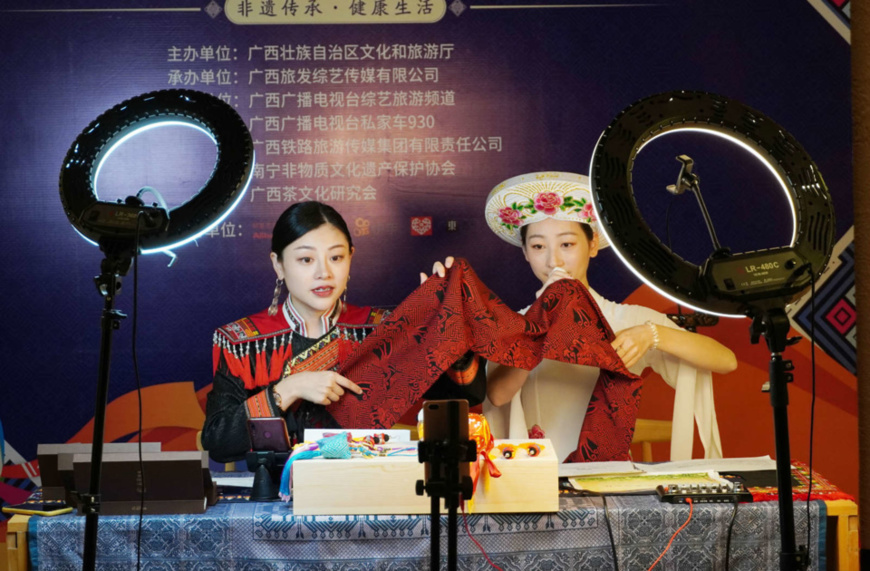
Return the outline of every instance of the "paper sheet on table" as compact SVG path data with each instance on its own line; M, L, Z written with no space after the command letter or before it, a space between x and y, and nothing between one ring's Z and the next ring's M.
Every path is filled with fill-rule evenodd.
M610 461L607 462L562 463L558 466L558 477L564 477L602 475L631 474L643 473L632 461Z
M758 456L760 457L743 458L697 459L680 461L656 463L635 463L636 468L650 474L663 473L712 471L721 472L740 472L776 470L776 462L769 456Z
M601 476L586 476L568 478L571 485L577 490L595 494L622 494L655 493L657 486L673 484L686 485L716 485L725 483L725 480L712 471L707 472L683 473L660 473L650 474L644 473Z

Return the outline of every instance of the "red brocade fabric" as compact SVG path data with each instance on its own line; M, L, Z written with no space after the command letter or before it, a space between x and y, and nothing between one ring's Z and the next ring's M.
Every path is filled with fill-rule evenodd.
M455 262L445 278L431 277L394 310L390 316L352 352L338 371L365 389L362 395L348 394L338 402L328 406L327 410L341 426L390 427L450 365L470 350L494 362L530 370L544 359L598 367L601 372L587 409L577 448L567 461L627 460L637 414L642 380L628 371L610 344L614 335L595 302L584 286L576 280L561 280L550 286L523 316L511 310L481 282L466 261L460 259Z
M812 474L812 500L846 500L855 501L854 497L844 492L813 469ZM792 461L792 493L794 501L806 501L810 490L810 468L805 462ZM777 486L767 487L747 487L755 502L764 501L777 501L779 497Z

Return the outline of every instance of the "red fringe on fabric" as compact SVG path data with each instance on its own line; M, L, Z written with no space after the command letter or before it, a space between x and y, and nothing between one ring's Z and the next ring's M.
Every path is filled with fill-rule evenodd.
M481 282L465 260L455 262L445 278L431 277L408 297L381 325L360 344L338 371L362 387L365 392L360 396L350 394L326 408L341 426L386 428L392 425L452 363L470 350L494 362L531 370L544 358L601 368L601 373L587 410L574 461L627 459L639 403L641 380L626 369L610 343L614 335L590 294L579 281L561 280L551 285L523 317L511 310Z

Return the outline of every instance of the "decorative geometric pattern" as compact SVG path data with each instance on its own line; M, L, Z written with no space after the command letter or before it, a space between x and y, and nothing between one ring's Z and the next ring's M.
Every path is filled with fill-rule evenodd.
M827 22L849 43L851 43L851 0L808 0L809 4L820 13Z
M838 259L839 264L827 278L816 288L815 303L815 319L812 315L813 304L808 300L791 316L793 320L808 336L814 329L815 340L819 347L852 373L856 374L856 320L857 314L855 292L854 257L854 241L840 251Z
M217 17L223 10L222 8L216 1L212 0L205 8L205 12L213 19Z
M845 22L850 25L851 21L851 4L850 0L825 0L825 4Z
M828 322L842 335L846 335L849 331L856 321L856 309L852 304L848 303L846 299L840 299L834 307L825 317ZM854 293L854 288L850 291Z
M467 8L465 4L459 0L453 0L449 7L450 11L458 18Z
M295 516L290 505L279 503L220 503L200 515L151 516L144 520L141 552L142 570L229 571L343 571L428 569L431 543L429 515L359 516ZM601 497L560 497L560 512L553 514L474 514L465 518L471 534L481 544L495 564L507 571L599 569L614 569L607 516L613 532L620 569L648 569L689 514L689 506L660 503L655 495L607 497L607 514ZM656 569L677 571L724 568L726 538L733 506L721 504L696 504L691 521L678 536ZM778 569L780 542L777 502L739 504L734 526L729 557L732 570ZM85 518L74 515L30 519L30 549L33 571L80 569ZM136 527L139 519L134 516L100 516L97 571L129 569L136 564ZM824 503L812 501L811 569L824 569L823 550L826 539ZM458 545L458 569L466 570L489 568L465 531L460 514ZM799 544L806 544L806 503L796 503L795 524ZM447 517L442 515L440 550L446 560L447 538Z

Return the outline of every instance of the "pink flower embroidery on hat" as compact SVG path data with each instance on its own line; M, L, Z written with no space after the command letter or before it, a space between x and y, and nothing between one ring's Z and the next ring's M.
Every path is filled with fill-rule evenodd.
M579 174L550 171L542 171L515 176L500 183L494 187L487 198L485 209L486 222L492 231L502 239L516 246L522 246L521 227L549 218L566 221L574 221L592 226L593 231L598 232L598 221L594 210L588 177ZM609 246L606 236L600 233L598 240L599 249Z
M522 217L519 211L510 207L506 207L499 209L498 214L500 219L503 224L511 226L520 226L522 222Z
M549 216L551 216L555 214L563 204L563 199L561 195L553 192L543 192L535 194L534 199L534 207L539 211Z

